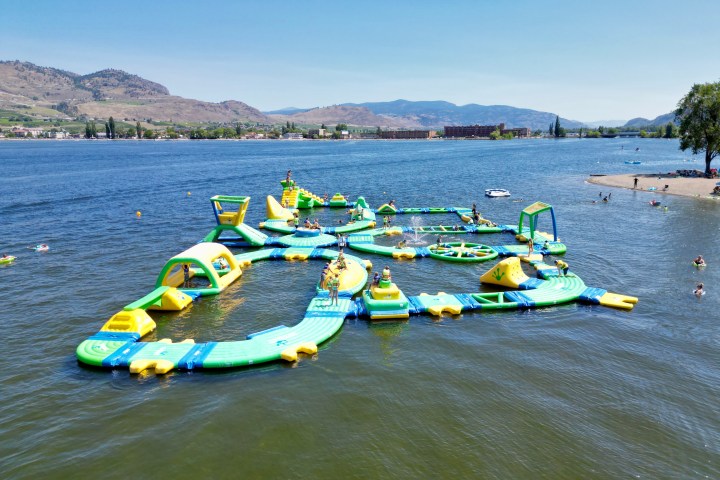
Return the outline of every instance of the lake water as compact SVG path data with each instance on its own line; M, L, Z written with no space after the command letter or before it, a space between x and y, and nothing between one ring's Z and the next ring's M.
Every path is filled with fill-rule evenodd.
M652 193L613 189L610 203L591 204L605 188L583 182L590 173L664 172L703 165L678 149L676 140L599 140L356 142L0 142L0 250L18 256L14 265L0 268L2 341L0 345L0 477L13 479L98 478L495 478L499 479L720 478L720 392L718 307L720 302L720 202L665 196L668 212L648 206ZM470 206L474 201L485 216L499 223L516 223L521 209L538 199L554 205L560 238L569 246L565 259L586 284L641 298L633 312L578 304L531 310L411 318L409 322L376 324L353 319L313 358L221 372L192 371L158 376L80 367L74 348L124 306L149 292L164 262L202 238L215 224L208 198L216 194L253 196L246 222L254 226L265 217L265 196L281 194L279 182L290 168L298 184L316 193L363 195L374 208L394 198L398 206ZM238 283L219 297L203 300L184 313L153 314L159 330L148 338L231 340L274 325L297 323L313 294L320 262L262 262L247 268ZM393 278L405 294L478 291L479 277L491 264L463 265L420 259L392 262ZM512 198L486 200L481 193L490 187L510 189ZM691 293L697 281L705 282L708 294L698 300ZM700 253L710 264L700 271L689 264ZM42 241L52 248L45 255L26 248ZM340 213L320 212L323 222L336 221ZM499 236L481 243L511 243L509 236ZM378 267L389 259L362 254ZM423 224L437 224L442 217L424 215ZM411 218L399 216L394 223L408 224Z

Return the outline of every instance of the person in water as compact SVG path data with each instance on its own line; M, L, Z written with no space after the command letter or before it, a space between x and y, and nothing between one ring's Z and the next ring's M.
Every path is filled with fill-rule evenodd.
M401 240L396 246L396 248L401 249L405 248L407 243L406 240Z
M638 177L634 177L634 182L633 189L636 189L638 185Z
M532 255L534 251L534 243L532 238L529 238L527 243L528 251L528 256Z
M692 261L696 264L694 265L703 266L706 264L702 255L698 255L698 257Z
M702 283L698 283L695 290L694 289L693 294L699 297L705 294L704 288L704 284Z
M312 223L311 223L309 218L306 218L304 223L304 227L309 229L312 228Z

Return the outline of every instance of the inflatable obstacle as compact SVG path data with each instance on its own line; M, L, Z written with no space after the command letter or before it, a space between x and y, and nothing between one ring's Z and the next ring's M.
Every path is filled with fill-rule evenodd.
M333 205L320 203L317 197L285 181L282 205L269 195L266 200L267 219L261 227L286 233L279 237L270 237L243 223L251 197L217 195L210 199L217 224L204 241L172 257L161 270L152 291L111 316L100 330L77 346L76 355L82 364L110 368L127 368L132 374L152 370L157 374L186 370L240 367L275 361L297 362L304 355L316 355L319 346L338 332L348 316L375 320L401 320L413 315L458 315L465 312L546 307L576 301L628 310L638 302L637 298L587 286L573 271L561 276L557 268L544 262L544 255L565 253L566 247L558 240L554 212L550 205L536 202L522 211L518 226L469 224L462 227L426 226L375 228L375 214L362 196L352 206L350 223L341 227L310 230L287 225L294 215L289 207L308 208ZM242 275L242 269L254 262L265 260L301 261L324 260L340 281L338 301L331 304L326 286L319 282L306 309L295 326L280 325L253 333L235 341L198 343L193 339L140 341L158 327L148 312L185 310L200 297L221 294ZM338 244L335 235L344 228L351 233L347 238L348 246L354 250L406 259L429 257L453 261L482 261L507 256L480 276L481 284L490 284L504 291L407 295L388 276L366 288L370 261L326 248ZM471 235L487 233L512 233L520 243L529 238L536 239L536 253L528 256L526 244L492 246L471 242L432 242L426 246L400 248L376 245L373 239L380 235L410 235ZM449 208L397 208L394 213L455 213L466 216L471 209ZM538 231L538 214L551 212L553 234ZM264 247L233 254L227 247ZM533 270L535 279L525 272ZM388 212L388 205L378 209Z

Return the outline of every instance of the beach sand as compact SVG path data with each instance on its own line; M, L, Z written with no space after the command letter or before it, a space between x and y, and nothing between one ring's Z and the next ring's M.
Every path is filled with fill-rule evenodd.
M671 175L657 173L659 174L628 174L614 175L592 176L587 179L589 183L611 187L616 187L629 189L633 189L634 177L638 177L638 186L636 190L643 191L649 191L652 193L676 195L690 197L697 197L715 199L720 199L720 195L715 195L711 194L717 183L720 183L720 179L715 179L684 177L676 177ZM664 185L668 185L667 191L663 191ZM654 187L657 190L647 190Z

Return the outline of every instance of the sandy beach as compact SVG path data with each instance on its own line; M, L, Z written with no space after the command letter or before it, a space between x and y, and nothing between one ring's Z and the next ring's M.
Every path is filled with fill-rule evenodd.
M713 190L718 183L720 183L720 179L712 179L692 177L683 177L667 174L657 173L659 174L627 174L613 175L591 176L586 180L590 183L611 187L616 187L629 189L633 189L634 179L638 177L638 185L636 190L647 191L654 193L715 199L720 199L720 195L712 195Z

